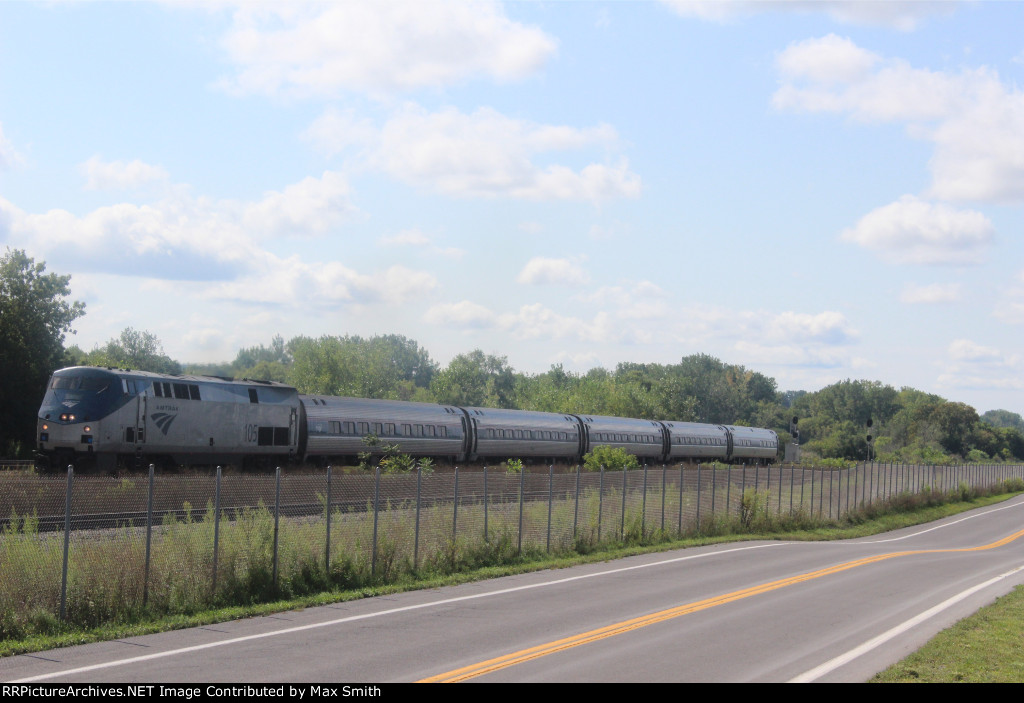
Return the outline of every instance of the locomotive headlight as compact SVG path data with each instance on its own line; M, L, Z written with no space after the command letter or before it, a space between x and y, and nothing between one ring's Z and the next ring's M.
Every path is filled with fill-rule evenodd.
M84 432L87 433L91 432L91 427L89 426L85 426L84 428Z
M43 431L44 430L48 430L48 424L44 423L42 426Z

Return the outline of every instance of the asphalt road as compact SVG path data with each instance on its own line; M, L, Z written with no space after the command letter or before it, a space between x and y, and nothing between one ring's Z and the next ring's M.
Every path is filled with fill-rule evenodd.
M548 571L441 589L401 594L180 631L0 659L0 680L52 682L376 682L432 680L516 681L862 681L919 647L937 632L1024 581L1024 496L930 524L868 538L839 542L752 542L667 552L556 571Z

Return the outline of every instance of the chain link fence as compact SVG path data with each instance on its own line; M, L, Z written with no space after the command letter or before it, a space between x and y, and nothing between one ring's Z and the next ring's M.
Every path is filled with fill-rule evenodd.
M323 472L244 475L201 474L135 475L117 478L75 474L70 466L65 476L39 475L27 470L0 471L0 638L15 638L68 623L86 627L153 614L188 613L219 605L243 604L343 587L373 586L425 573L444 573L536 555L586 551L598 545L750 530L786 523L792 527L840 519L852 512L908 496L958 496L1009 486L1024 489L1024 467L1017 465L932 466L872 463L839 470L797 465L715 467L707 466L649 466L628 471L588 471L533 467L516 474L488 468L457 469L453 472L400 474Z

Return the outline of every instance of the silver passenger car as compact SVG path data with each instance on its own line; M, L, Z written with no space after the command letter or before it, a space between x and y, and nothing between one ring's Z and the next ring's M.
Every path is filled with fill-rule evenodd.
M724 426L685 422L677 422L663 421L669 433L669 447L668 460L695 458L699 460L727 460L729 449L729 435Z
M305 410L308 436L305 451L307 457L354 456L362 452L382 453L381 444L397 444L401 452L416 456L450 456L464 461L467 453L469 437L465 412L455 407L424 403L326 396L300 396ZM372 434L379 439L378 447L370 447L362 438Z
M662 424L657 421L593 415L580 415L586 435L584 453L592 451L595 447L604 446L623 449L641 460L660 460L664 456L665 430Z
M772 430L751 427L733 426L725 426L732 438L732 443L730 459L761 459L772 461L777 458L779 445L777 433Z
M475 433L476 441L470 452L470 459L494 457L509 458L564 458L574 460L582 454L582 438L580 420L573 415L541 412L472 407L465 408Z

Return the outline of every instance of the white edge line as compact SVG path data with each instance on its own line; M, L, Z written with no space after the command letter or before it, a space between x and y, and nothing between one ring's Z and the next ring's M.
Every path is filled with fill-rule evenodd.
M1024 569L1022 565L993 578L969 588L910 619L871 639L841 655L834 658L789 680L788 683L805 683L812 682L819 678L901 634L979 591L1017 573Z

